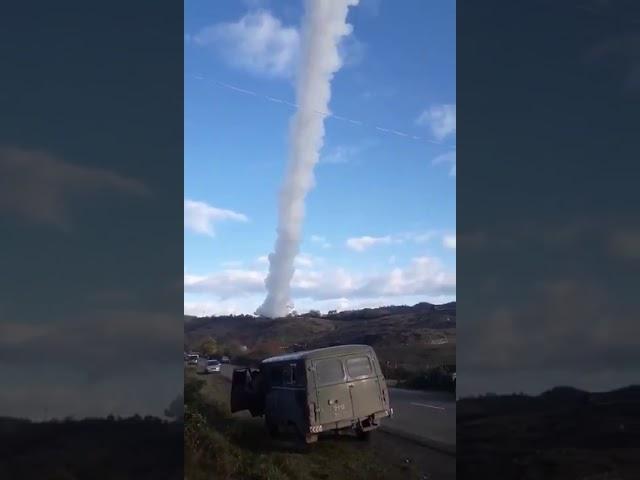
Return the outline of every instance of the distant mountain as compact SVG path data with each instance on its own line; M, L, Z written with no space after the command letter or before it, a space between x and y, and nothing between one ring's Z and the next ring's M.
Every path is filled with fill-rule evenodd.
M199 317L185 317L185 348L194 349L206 339L212 337L224 346L246 346L248 350L264 350L264 354L303 348L315 348L339 344L358 343L372 345L383 362L389 361L404 368L417 369L443 364L455 364L456 324L456 302L443 305L434 305L425 302L410 306L388 306L322 314L314 312L276 319L262 318L248 315Z
M465 398L457 402L457 434L459 474L463 478L543 479L548 480L581 478L588 479L640 479L640 463L636 460L640 454L640 386L635 385L608 392L588 392L568 386L555 387L537 396L519 395L490 395L474 398Z
M535 396L521 394L501 395L488 394L483 396L459 399L457 413L459 419L471 419L483 417L503 416L508 415L546 412L580 408L588 406L622 405L627 404L636 404L640 407L640 385L634 385L610 391L602 392L589 392L569 386L557 386Z

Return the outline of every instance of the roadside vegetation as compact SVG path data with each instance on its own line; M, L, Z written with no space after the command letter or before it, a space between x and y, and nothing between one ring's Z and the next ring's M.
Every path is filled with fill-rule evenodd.
M383 373L387 379L392 379L396 381L395 386L401 388L448 392L455 393L456 385L454 374L455 374L455 366L438 366L417 371L408 369L401 367L397 368L393 368L383 365L382 367Z
M241 480L309 480L347 478L352 480L379 479L423 479L412 463L403 463L402 459L387 459L372 445L348 436L322 438L318 443L304 447L287 438L275 440L269 436L260 418L255 419L248 416L231 415L228 405L229 382L221 376L208 377L206 382L188 369L185 375L185 480L220 479Z
M40 422L4 417L0 417L0 479L30 479L75 480L87 479L104 480L183 479L183 458L182 454L183 426L181 422L171 422L155 417L138 417L120 418L111 416L107 418L92 418L77 420L71 418Z

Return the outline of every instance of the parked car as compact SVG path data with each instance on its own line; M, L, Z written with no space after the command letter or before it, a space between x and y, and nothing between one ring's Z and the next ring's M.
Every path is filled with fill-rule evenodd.
M199 360L199 355L197 354L189 354L187 357L187 364L190 365L197 365Z
M389 401L389 393L375 352L369 345L345 345L292 353L262 360L258 369L244 368L235 369L233 373L231 397L231 412L249 410L254 417L264 415L266 427L273 436L277 435L282 429L293 426L300 439L307 443L317 442L319 433L336 430L353 430L361 438L366 439L371 431L380 426L380 420L393 414Z
M228 363L230 362L230 358L227 356L222 356L221 361L223 363Z
M221 363L216 359L202 359L200 366L200 372L204 374L215 373L220 373L221 369Z

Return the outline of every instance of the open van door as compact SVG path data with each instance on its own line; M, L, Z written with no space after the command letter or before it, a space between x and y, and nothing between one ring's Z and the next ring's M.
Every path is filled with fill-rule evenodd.
M263 415L264 411L264 385L263 385L260 371L246 368L235 369L233 373L230 403L230 409L232 413L244 410L249 410L254 417Z
M250 374L249 369L245 368L241 369L236 369L233 371L230 401L230 409L232 413L249 409L251 405L250 398L250 392L248 386L250 382Z

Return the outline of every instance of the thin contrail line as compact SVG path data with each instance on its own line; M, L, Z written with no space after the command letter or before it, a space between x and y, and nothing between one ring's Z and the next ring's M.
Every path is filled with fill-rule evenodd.
M403 132L396 129L390 129L375 125L367 124L359 120L353 119L328 112L317 110L313 110L313 112L326 117L349 123L353 125L368 127L372 128L386 134L392 134L399 137L419 141L423 141L445 147L451 149L455 149L456 145L448 145L442 142ZM217 85L230 90L247 95L262 98L273 103L283 104L294 109L299 109L298 105L283 99L263 94L249 90L217 80L210 80L199 74L195 74L190 76L197 80L202 80L209 81Z

